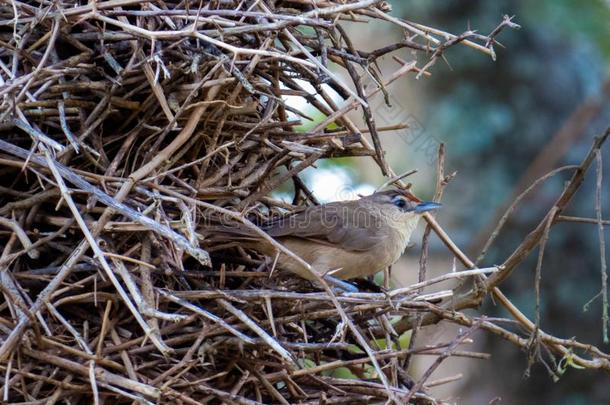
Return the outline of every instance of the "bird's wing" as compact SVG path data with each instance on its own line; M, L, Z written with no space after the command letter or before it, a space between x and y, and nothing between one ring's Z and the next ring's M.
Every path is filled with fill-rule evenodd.
M272 221L264 225L263 229L272 237L284 237L288 236L306 239L325 244L331 244L349 251L367 251L375 248L384 241L387 235L378 215L354 204L345 203L337 204L332 203L322 206L315 206L298 213Z

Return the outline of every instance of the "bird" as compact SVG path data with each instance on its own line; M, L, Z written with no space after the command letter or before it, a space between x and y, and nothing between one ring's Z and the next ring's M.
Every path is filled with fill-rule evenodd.
M355 200L331 202L326 204L310 206L299 212L271 220L260 225L261 229L278 242L305 261L319 274L340 287L346 284L333 281L367 277L387 268L398 260L406 248L422 214L440 208L441 204L431 201L424 202L407 190L391 189L374 193ZM284 253L278 252L276 246L248 231L233 231L235 238L243 246L257 251L277 261L280 267L308 280L317 278L299 262Z

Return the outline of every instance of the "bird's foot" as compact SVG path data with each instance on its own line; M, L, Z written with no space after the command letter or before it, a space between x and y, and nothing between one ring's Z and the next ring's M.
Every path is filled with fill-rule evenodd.
M386 292L385 289L374 282L373 279L365 278L359 278L353 280L354 284L361 290L363 290L366 292L370 292L377 293Z

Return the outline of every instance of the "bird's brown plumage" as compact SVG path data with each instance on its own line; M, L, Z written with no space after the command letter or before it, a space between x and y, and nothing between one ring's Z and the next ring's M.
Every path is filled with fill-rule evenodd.
M421 202L411 194L394 190L389 190L351 201L334 202L322 205L309 207L300 212L271 221L261 226L263 230L294 253L310 264L317 272L344 279L368 276L382 270L397 261L409 242L410 235L416 227L419 215L411 209ZM241 232L240 239L244 241L244 245L252 248L272 258L277 254L274 247L266 241ZM281 253L277 261L281 267L291 271L306 279L314 277L296 261ZM396 205L397 199L404 201L404 208Z

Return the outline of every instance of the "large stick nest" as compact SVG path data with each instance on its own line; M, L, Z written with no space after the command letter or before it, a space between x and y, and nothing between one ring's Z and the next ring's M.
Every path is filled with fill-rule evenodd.
M389 16L389 5L377 0L351 1L146 1L140 0L84 1L4 1L0 5L0 273L4 300L0 305L0 337L5 402L68 399L72 404L105 398L108 402L249 403L385 402L389 398L429 401L424 380L413 382L406 370L411 354L450 356L469 331L442 346L405 348L390 325L392 318L429 310L432 298L416 286L390 296L382 293L333 294L312 283L279 273L269 277L270 260L233 244L213 245L203 237L208 218L224 214L243 226L317 202L297 175L319 159L342 156L374 158L384 175L395 176L385 159L369 100L386 95L386 85L404 77L425 77L446 48L460 43L493 56L494 37L508 20L486 37L470 31L456 36ZM359 50L343 28L381 23L398 24L405 33L404 40L373 51ZM284 103L286 95L303 97L326 118L306 131L297 129L308 117ZM418 62L394 57L396 72L383 78L376 65L378 58L405 48L420 55ZM295 185L292 204L273 198L271 192L286 181ZM333 371L347 366L358 379L350 379ZM393 350L383 348L373 335L394 342ZM354 121L348 114L354 110L363 120Z

